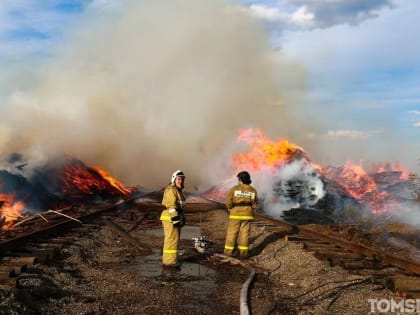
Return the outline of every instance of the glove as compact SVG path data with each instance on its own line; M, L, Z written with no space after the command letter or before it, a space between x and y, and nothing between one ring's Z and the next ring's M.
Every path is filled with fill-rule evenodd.
M181 219L182 218L178 215L177 215L171 218L171 220L172 224L178 226L176 225L180 225Z

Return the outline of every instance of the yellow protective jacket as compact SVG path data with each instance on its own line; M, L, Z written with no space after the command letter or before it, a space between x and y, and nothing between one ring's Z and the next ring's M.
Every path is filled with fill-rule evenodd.
M226 200L226 206L230 213L229 217L230 219L245 220L254 220L254 210L258 208L258 195L256 190L251 186L243 183L239 183L230 189L227 195Z
M167 221L171 221L171 218L178 215L182 215L182 210L185 204L185 197L181 189L180 189L174 184L172 183L165 188L163 196L162 203L166 208L166 209L162 211L161 215L160 220Z

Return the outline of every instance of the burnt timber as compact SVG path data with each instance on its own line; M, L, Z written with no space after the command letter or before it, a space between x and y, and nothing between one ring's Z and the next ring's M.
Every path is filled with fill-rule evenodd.
M285 238L303 243L307 251L314 251L317 258L339 264L345 269L380 269L385 266L394 266L399 269L391 275L395 288L399 290L414 291L419 284L420 262L382 252L358 243L351 242L312 229L308 227L289 224L280 220L258 213L255 224L267 225L274 230L279 227L283 229ZM122 207L130 207L133 197L124 201L92 209L89 213L75 217L81 221L90 222L86 224L81 224L73 220L61 218L61 222L57 222L42 229L0 242L0 250L1 254L0 261L0 281L5 283L10 282L13 286L13 280L15 276L36 262L47 261L67 241L72 241L72 236L66 236L66 231L73 228L77 231L87 231L98 226L90 223L100 216ZM191 210L198 204L206 205L200 211L210 211L217 208L224 209L224 205L220 203L201 198L202 204L199 197L195 197L194 202L190 203ZM148 204L147 211L160 212L159 196L151 194L153 201ZM138 244L128 236L125 239L140 250L147 249L145 244ZM32 246L36 239L51 240L44 243L48 245ZM122 230L111 223L119 235L127 234L127 231ZM404 285L408 280L412 284L408 287ZM23 251L28 252L23 255Z

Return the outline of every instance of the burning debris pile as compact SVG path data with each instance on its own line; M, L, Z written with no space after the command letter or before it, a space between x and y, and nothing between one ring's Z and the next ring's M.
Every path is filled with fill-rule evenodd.
M21 160L20 155L15 154L9 159L11 166L8 170L0 170L0 228L6 229L12 226L17 219L28 213L79 205L97 203L110 198L126 196L134 192L135 188L127 188L101 168L88 166L78 159L67 156L58 157L49 161L44 165L27 171L27 163L15 163Z
M270 141L262 130L249 129L240 131L238 141L246 143L250 148L249 152L234 155L232 162L235 173L243 169L248 170L252 173L253 184L258 188L264 212L275 217L282 217L291 223L298 224L321 223L319 224L350 223L356 218L367 217L378 215L392 216L413 211L419 210L419 205L413 203L408 171L397 165L393 167L389 165L373 165L367 171L362 166L349 161L344 166L338 167L317 165L312 162L302 148L290 143L286 140ZM223 202L227 191L234 183L236 179L232 178L202 194L205 197Z

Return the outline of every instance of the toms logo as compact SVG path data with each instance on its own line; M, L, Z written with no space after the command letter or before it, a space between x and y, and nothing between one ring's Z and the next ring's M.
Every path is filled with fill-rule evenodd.
M404 313L420 313L420 299L402 299L398 300L390 299L368 299L368 303L370 304L370 312L389 313L397 312Z

